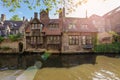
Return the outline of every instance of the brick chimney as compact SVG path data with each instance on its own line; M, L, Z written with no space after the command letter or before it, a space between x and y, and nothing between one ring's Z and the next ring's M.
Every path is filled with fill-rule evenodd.
M34 12L34 18L38 18L38 13L36 12Z
M61 18L65 17L65 8L60 8L59 11L60 9L59 18Z
M40 20L44 25L49 23L49 10L47 8L46 10L42 10L40 13Z
M5 21L6 19L6 15L5 14L1 14L1 21Z
M25 16L23 16L23 21L25 21Z

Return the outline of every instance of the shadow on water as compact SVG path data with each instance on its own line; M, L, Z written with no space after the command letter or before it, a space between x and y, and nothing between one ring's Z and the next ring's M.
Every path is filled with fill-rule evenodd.
M120 57L120 55L118 54L112 53L114 54L110 53L106 53L108 54L102 53L82 53L66 54L62 54L60 55L56 54L52 54L47 60L43 60L41 57L41 55L44 53L33 53L23 52L25 53L9 54L0 54L0 70L11 69L16 69L20 68L25 69L29 67L34 65L36 63L34 62L41 61L42 63L42 67L70 67L79 65L84 64L93 64L93 66L96 62L96 58L98 55L102 55L112 57L116 57L116 56Z
M95 64L96 58L96 56L94 55L90 55L86 54L88 55L84 54L85 55L81 54L78 55L77 53L76 55L71 54L69 55L60 55L62 56L57 55L53 55L49 57L46 61L43 61L43 67L70 67L83 64Z

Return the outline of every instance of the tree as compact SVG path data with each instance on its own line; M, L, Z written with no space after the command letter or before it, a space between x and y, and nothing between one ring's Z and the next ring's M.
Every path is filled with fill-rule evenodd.
M23 4L27 5L29 9L36 9L34 8L44 6L49 10L50 10L55 7L56 9L57 7L59 11L60 6L59 8L58 5L61 5L61 7L65 7L69 9L67 10L70 11L70 12L76 10L74 8L88 1L89 0L1 0L2 3L4 7L8 7L11 9L8 11L12 12L16 10L16 9L21 7L21 4Z
M18 15L14 15L9 19L15 21L20 21L21 19L21 17L20 19Z

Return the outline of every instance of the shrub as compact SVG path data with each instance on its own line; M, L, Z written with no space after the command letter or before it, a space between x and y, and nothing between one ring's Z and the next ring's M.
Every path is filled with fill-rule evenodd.
M1 35L0 37L0 41L1 43L4 39Z
M0 47L1 50L10 50L11 48L7 46L2 46L4 47Z
M115 43L107 44L100 44L95 46L94 48L94 52L116 52L116 53L120 52L120 43L118 42L113 42Z
M9 35L8 38L12 41L17 41L21 38L21 34L17 33L19 34L13 35Z

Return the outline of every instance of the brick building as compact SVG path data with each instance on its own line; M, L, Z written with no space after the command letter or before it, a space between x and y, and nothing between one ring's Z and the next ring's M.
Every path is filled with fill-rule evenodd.
M0 36L6 37L11 34L18 34L19 33L24 34L24 29L25 25L27 22L25 19L25 17L23 17L23 21L21 20L22 21L18 21L6 20L6 15L5 14L1 14L0 27Z
M117 32L119 35L120 33L120 6L107 13L103 16L105 18L106 28L106 30L107 28L109 32L109 30Z
M34 18L30 21L28 25L26 26L25 31L26 50L38 50L42 51L47 50L55 51L64 53L65 52L76 52L91 51L94 46L97 33L97 32L96 28L95 28L90 20L86 18L75 18L65 17L65 10L63 9L64 10L60 13L59 14L59 19L50 19L49 16L49 11L44 11L44 10L40 12L40 18L38 18L38 13L34 13Z

